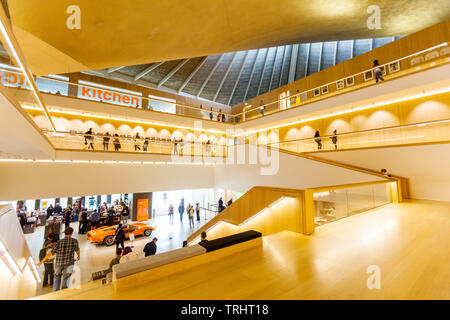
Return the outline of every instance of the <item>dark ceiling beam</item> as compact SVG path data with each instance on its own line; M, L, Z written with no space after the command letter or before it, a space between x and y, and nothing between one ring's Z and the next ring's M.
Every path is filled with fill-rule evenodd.
M250 76L245 93L243 101L246 101L247 96L250 85L253 75L256 64L257 59L260 51L260 49L259 48L256 54L255 59L253 63L251 71Z
M207 77L203 83L199 91L196 96L199 97L201 94L206 85L210 79L212 75L215 71L220 63L223 57L223 55L221 55L210 72L209 73Z
M119 67L109 68L107 71L107 73L111 73L119 70L125 67L126 66L123 66Z
M299 44L294 44L292 47L290 63L288 78L288 83L290 83L294 81L295 79L295 75L296 71L297 61L299 50Z
M135 81L139 80L141 78L155 69L164 63L165 62L159 62L154 64L142 71L135 75L134 80Z
M214 96L214 97L213 101L215 102L220 91L221 90L226 78L227 78L228 75L235 60L237 55L237 53L236 51L233 55L233 57L225 73L217 90Z
M185 59L183 60L182 60L171 70L170 71L158 84L157 86L160 87L176 73L185 63L191 59Z
M281 87L282 78L283 74L285 61L286 57L287 49L287 45L285 45L284 48L282 62L280 74L278 83L278 87Z
M261 86L264 75L265 70L269 53L270 49L271 48L267 48L262 70L260 80L258 85L257 96L259 96Z
M273 61L270 77L269 90L270 92L273 80L273 75L275 67L276 60L278 55L278 52L280 47L277 47L276 50Z
M203 65L207 59L209 57L205 56L195 68L189 75L185 80L178 90L178 93L180 93L189 82L192 78L198 71Z
M233 89L230 95L227 105L230 105L231 101L233 97L239 81L242 74L242 72L244 68L246 61L250 51L246 51L246 53L242 63L240 67L238 75L233 86Z

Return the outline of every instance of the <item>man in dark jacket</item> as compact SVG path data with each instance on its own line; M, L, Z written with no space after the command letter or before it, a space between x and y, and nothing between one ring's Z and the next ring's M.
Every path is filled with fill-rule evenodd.
M145 257L153 255L155 255L157 250L156 242L157 242L157 237L153 238L151 242L147 243L143 250L145 254Z
M48 221L49 217L53 215L53 211L54 209L51 203L50 205L47 209L47 219Z
M180 221L182 222L183 218L184 208L185 210L184 205L184 204L185 203L181 202L178 209L180 217Z
M55 207L54 208L53 213L56 215L60 215L62 212L62 207L58 204L60 203L56 203Z

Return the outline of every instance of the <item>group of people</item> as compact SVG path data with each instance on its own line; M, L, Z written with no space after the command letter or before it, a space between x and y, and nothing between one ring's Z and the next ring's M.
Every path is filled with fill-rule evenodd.
M185 211L188 216L189 222L189 226L194 229L194 216L196 216L196 220L200 222L200 208L199 203L196 203L195 210L194 207L189 203L187 207L184 206L184 199L182 199L178 208L178 210L180 217L180 221L182 224L183 220L183 215ZM170 204L169 209L169 215L170 223L173 224L173 219L174 209L172 204Z
M315 142L317 143L318 149L319 150L323 149L322 148L322 139L321 139L319 131L316 131L314 137ZM337 134L337 130L334 130L332 135L329 137L334 146L335 150L337 150L337 140L338 142Z
M225 208L224 203L222 197L220 197L220 199L218 201L218 211L219 213L223 211L224 209L232 204L232 199L231 199L227 202L227 206Z
M221 111L223 110L219 109L219 112L216 117L217 121L222 122L226 122L226 115ZM210 115L209 113L210 120L213 120L214 116L212 109L212 106L210 109Z

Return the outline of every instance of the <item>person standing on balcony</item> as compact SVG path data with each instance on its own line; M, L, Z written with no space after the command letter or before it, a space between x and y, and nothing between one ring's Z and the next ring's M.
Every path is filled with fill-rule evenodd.
M210 120L213 120L213 116L212 107L210 109L209 117L210 115Z
M149 143L149 139L147 136L144 141L143 147L143 151L147 152L148 147Z
M336 151L337 149L337 130L334 130L333 132L333 136L330 137L331 140L335 148Z
M225 122L226 121L226 117L225 114L222 114L222 122Z
M89 150L89 148L93 148L91 149L94 150L94 144L93 146L94 140L94 138L92 128L91 128L86 132L85 133L85 144L88 145L87 150Z
M140 147L142 143L142 139L140 137L138 131L136 134L135 141L134 139L135 143L135 151L139 150L140 152L141 148Z
M263 101L261 101L260 106L260 112L262 116L264 116L265 106L263 105Z
M314 134L315 139L315 143L316 142L318 146L318 150L321 150L322 148L322 141L320 137L319 131L316 131L315 136Z
M377 84L381 78L382 81L386 80L382 77L383 72L379 65L379 61L374 59L373 66L376 67L374 70L376 81Z
M116 132L116 134L114 134L114 138L115 137L113 141L114 146L115 150L115 151L119 151L121 147L120 142L119 136Z
M217 121L219 121L220 123L221 119L221 109L220 109L218 114L217 117Z
M174 143L173 155L178 155L178 142L176 138L174 138L174 142L173 145Z
M103 137L103 145L104 151L108 151L109 143L110 140L110 136L109 132L106 132Z

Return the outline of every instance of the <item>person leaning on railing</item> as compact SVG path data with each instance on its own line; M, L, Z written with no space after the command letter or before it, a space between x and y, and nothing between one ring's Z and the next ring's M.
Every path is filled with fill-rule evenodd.
M115 150L116 151L120 151L121 146L119 136L116 132L116 134L114 134L114 138L115 137L113 141L114 146Z

